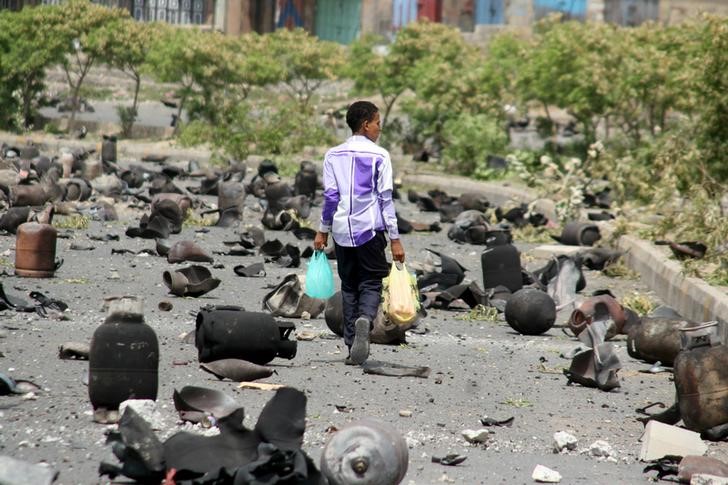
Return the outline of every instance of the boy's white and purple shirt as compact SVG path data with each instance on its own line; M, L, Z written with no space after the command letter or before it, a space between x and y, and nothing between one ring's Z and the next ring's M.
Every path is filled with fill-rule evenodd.
M324 200L320 228L321 232L332 232L334 241L341 246L353 247L363 245L375 236L376 231L387 231L390 239L399 239L395 210L392 198L393 185L391 160L388 151L363 136L353 135L344 143L329 150L326 154L323 165Z

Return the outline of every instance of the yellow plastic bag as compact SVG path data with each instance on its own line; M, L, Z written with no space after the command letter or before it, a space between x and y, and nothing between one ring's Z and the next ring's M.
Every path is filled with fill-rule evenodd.
M408 272L405 264L393 262L391 270L388 277L384 281L385 290L384 293L384 308L389 320L399 325L408 325L415 321L417 317L417 311L419 307L418 291L416 281L413 275Z

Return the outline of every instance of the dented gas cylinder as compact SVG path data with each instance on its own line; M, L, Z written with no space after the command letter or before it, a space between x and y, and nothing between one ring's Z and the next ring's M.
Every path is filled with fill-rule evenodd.
M53 276L57 266L55 261L56 251L57 230L50 224L31 222L27 222L20 225L17 230L15 264L15 274L19 276L40 278Z
M147 399L156 400L158 387L158 373L159 351L157 337L153 329L144 322L141 300L134 297L123 297L110 301L106 320L95 331L91 341L89 357L89 397L94 408L117 409L120 403L128 399Z
M335 433L326 445L321 456L321 470L331 485L397 485L404 479L408 466L408 449L404 438L393 430L391 426L375 419L363 419L348 425Z
M692 431L701 432L718 425L728 423L728 349L717 337L717 322L709 323L691 328L685 328L680 330L683 341L683 348L674 360L674 377L680 414L686 427Z
M631 357L651 363L659 361L665 365L671 365L680 350L680 329L691 325L687 320L670 318L654 317L643 317L640 324L633 327L629 332L627 344L628 353Z

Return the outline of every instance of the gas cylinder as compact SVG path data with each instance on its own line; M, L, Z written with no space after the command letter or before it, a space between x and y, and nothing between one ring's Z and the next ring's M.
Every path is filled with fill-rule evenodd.
M547 331L554 325L556 317L556 309L554 301L547 293L533 288L524 288L513 294L508 300L505 307L505 316L509 326L520 333L526 335L539 335Z
M483 284L485 289L493 288L502 285L510 289L511 292L515 292L523 287L521 268L520 254L516 247L510 243L510 233L506 231L488 231L485 236L486 247L481 256L481 264L483 276Z
M159 352L158 341L154 330L144 322L141 300L135 297L121 297L110 302L106 319L95 331L91 341L89 357L89 396L94 409L102 408L109 410L118 409L119 404L128 399L147 399L156 400L158 388L158 374Z
M728 348L722 344L717 336L717 321L689 328L680 328L682 349L677 355L674 362L674 378L680 414L687 429L697 432L702 432L715 426L728 423Z
M291 359L295 357L298 343L287 339L296 327L290 322L277 322L270 314L259 312L249 312L237 306L206 306L201 308L197 315L195 341L200 362L208 362L228 358L241 359L262 365L271 361L276 357Z
M101 161L113 162L117 162L117 140L116 136L110 135L103 135L103 139L101 149Z
M393 430L391 425L372 419L362 419L346 426L336 432L326 445L321 456L321 471L331 485L397 485L404 479L408 466L408 449L404 438Z
M655 317L643 317L640 324L633 327L628 334L627 349L630 356L651 363L659 361L664 365L671 366L680 349L680 329L691 325L687 320L671 318Z
M33 222L27 222L20 225L17 229L15 263L15 274L24 277L52 277L57 267L55 259L57 232L55 228L49 224Z

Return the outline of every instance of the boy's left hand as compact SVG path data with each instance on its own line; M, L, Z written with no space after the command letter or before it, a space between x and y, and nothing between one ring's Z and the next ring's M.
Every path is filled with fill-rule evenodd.
M405 258L405 252L403 247L399 239L392 239L391 242L391 248L392 256L393 260L404 264Z

